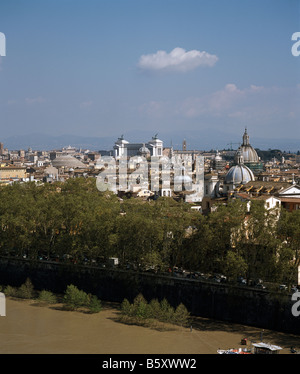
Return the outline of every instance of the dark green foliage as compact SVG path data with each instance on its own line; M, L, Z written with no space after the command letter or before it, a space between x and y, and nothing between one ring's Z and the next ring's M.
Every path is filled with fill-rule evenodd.
M96 297L98 296L93 295L89 295L88 307L91 313L97 313L101 311L102 309L102 305L101 301Z
M57 301L57 297L51 292L46 290L42 290L39 294L38 299L39 302L43 304L55 304Z
M15 287L8 285L6 287L2 287L3 289L4 294L8 297L16 297L26 299L33 299L35 296L35 292L34 287L30 279L28 277L25 282L19 287Z
M185 235L185 229L190 225L193 214L186 205L163 199L154 203L146 203L132 199L120 202L114 193L97 191L95 179L76 178L70 179L63 183L46 184L38 186L34 183L16 184L0 188L0 255L22 256L31 259L67 259L77 264L82 264L86 257L89 261L99 259L104 261L110 257L118 257L121 264L132 263L145 266L154 265L160 268L168 267L172 263L176 263L180 257L180 247Z
M17 296L21 298L30 299L34 298L35 294L33 285L30 279L28 277L23 285L22 283L17 292Z
M66 309L71 310L77 310L80 308L88 308L91 313L97 313L101 311L102 307L101 301L94 295L88 294L82 290L78 289L76 286L71 284L72 285L68 285L64 295L63 299Z
M175 310L168 302L165 298L160 302L156 299L152 299L149 304L142 295L143 294L139 294L134 300L132 304L126 299L124 299L121 305L121 311L124 316L130 317L134 319L138 322L142 320L153 319L161 322L180 325L182 326L187 325L190 315L185 306L181 303Z
M148 304L144 297L140 294L135 298L135 299L133 303L133 313L136 318L141 319L146 319L150 316Z
M115 194L108 192L101 192L97 189L95 178L74 178L62 183L38 185L34 183L17 184L1 187L0 192L0 255L17 256L35 260L42 258L53 260L67 261L77 264L87 264L105 262L110 257L118 257L120 266L132 265L141 269L153 269L163 271L174 266L182 267L187 270L223 274L233 281L238 275L250 278L262 278L266 280L292 283L296 281L297 267L300 263L300 210L290 213L283 211L278 221L272 211L266 211L260 202L252 201L249 213L245 202L233 199L225 206L221 205L213 212L205 216L191 210L190 205L167 198L160 198L155 201L147 202L134 199L126 199L120 202ZM21 292L27 292L23 286Z
M122 303L121 306L121 310L122 314L127 316L131 316L134 314L132 313L133 309L132 306L128 300L128 299L125 298Z
M190 316L190 314L184 305L182 303L180 304L179 304L174 313L173 319L176 324L181 325L185 325L188 323Z
M88 304L88 300L89 300L88 296L84 291L80 290L75 286L73 285L69 285L66 290L65 293L64 298L64 302L67 308L71 310L76 310L81 307L87 306Z
M5 287L4 288L3 293L4 291L5 296L10 297L17 297L18 293L18 289L15 287L9 285Z

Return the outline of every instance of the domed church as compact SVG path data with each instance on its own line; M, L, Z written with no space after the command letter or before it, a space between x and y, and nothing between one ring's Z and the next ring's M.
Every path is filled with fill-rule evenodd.
M251 145L249 140L249 136L247 132L247 128L245 128L245 131L243 135L243 142L241 146L238 149L235 156L235 161L237 164L237 158L238 158L240 153L241 153L243 157L243 161L244 165L251 169L253 171L257 171L262 170L263 166L258 155L256 151Z
M254 174L250 168L244 164L244 158L243 153L241 149L240 148L237 152L236 157L236 165L232 166L226 174L223 186L223 193L228 194L229 192L234 190L237 186L242 185L255 180Z

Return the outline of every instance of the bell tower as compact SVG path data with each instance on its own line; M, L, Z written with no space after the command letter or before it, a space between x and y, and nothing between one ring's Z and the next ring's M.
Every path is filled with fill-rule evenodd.
M242 146L246 146L250 145L249 139L249 135L247 133L247 128L245 128L245 131L243 137L243 142Z

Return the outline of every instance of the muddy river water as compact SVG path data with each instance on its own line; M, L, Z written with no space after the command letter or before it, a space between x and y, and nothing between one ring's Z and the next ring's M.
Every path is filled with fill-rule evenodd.
M78 353L103 354L216 354L218 348L225 349L239 347L242 339L247 338L249 347L251 341L260 341L262 334L264 341L278 345L283 348L280 354L288 353L291 346L295 347L300 350L300 337L251 327L199 318L195 319L192 328L175 327L162 331L133 325L129 326L118 322L118 310L111 305L104 305L102 312L95 314L89 314L78 312L64 311L57 307L37 306L34 301L24 300L16 300L9 298L6 301L6 316L0 317L0 353L9 354L74 354Z

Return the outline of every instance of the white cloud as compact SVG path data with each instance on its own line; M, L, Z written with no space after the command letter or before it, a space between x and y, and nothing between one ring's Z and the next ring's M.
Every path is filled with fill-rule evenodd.
M85 101L80 103L80 108L88 108L92 106L93 105L93 101Z
M139 113L144 116L154 118L165 118L173 115L173 106L172 102L168 101L157 101L151 100L153 101L146 102L140 105L138 108Z
M270 103L265 102L267 97L272 98L276 92L276 88L269 89L261 86L250 85L249 88L242 89L238 88L235 84L229 83L219 90L212 93L212 94L199 97L192 97L185 99L181 106L181 113L188 117L197 117L201 115L240 117L246 113L252 112L255 108L262 107L262 102L267 103L266 108L270 106Z
M37 98L26 98L25 100L26 104L33 105L31 104L36 104L45 102L46 100L44 98L40 97L35 97Z
M7 104L8 106L13 105L17 103L17 100L13 99L9 100L6 102L6 106Z
M196 68L202 66L207 66L211 67L217 62L218 58L216 55L212 55L204 51L200 51L196 50L186 51L185 49L177 47L173 49L170 53L165 52L167 51L160 50L153 54L143 55L140 57L138 65L141 69L145 70L154 71L174 71L185 72Z
M190 97L185 99L182 103L177 105L178 109L177 112L184 117L189 118L221 118L224 120L227 118L234 120L247 121L261 123L270 123L281 120L283 124L288 120L299 118L299 95L296 94L296 88L266 87L251 85L245 88L239 88L234 84L229 83L221 89L210 94L199 97Z
M181 110L184 115L188 117L197 117L201 115L207 114L215 116L223 115L227 111L231 109L233 105L235 105L243 99L245 95L245 91L241 90L234 84L228 84L222 89L212 93L212 94L199 97L190 97L185 99L181 107Z
M150 101L140 106L140 114L153 119L166 119L170 118L191 121L195 119L208 120L215 120L223 122L229 121L232 126L235 123L255 123L260 124L279 123L280 121L284 124L290 123L300 117L299 90L297 95L298 86L287 88L273 86L269 87L250 85L247 87L239 87L232 83L228 83L221 88L206 95L190 97L176 101Z

